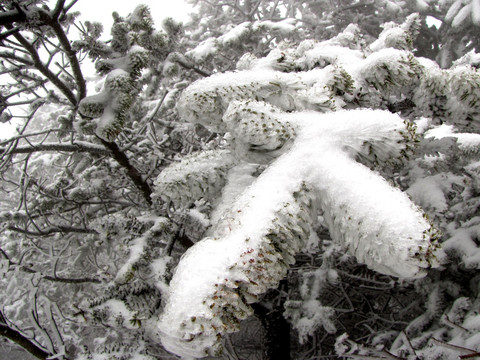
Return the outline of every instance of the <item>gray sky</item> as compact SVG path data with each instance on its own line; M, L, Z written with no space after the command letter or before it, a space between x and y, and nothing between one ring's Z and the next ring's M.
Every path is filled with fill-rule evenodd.
M105 0L79 0L72 10L81 11L81 20L87 20L101 22L104 26L105 31L107 34L113 21L111 13L116 10L121 16L125 16L132 12L137 5L142 4L148 5L151 11L157 28L159 28L162 20L169 16L177 20L186 21L189 14L192 10L191 6L187 4L182 0L117 0L113 1Z

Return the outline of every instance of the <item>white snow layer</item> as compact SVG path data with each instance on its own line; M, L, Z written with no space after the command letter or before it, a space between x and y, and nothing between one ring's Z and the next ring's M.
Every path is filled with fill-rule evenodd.
M257 271L252 263L250 270L247 264L240 268L237 264L245 252L255 252L262 248L265 238L280 209L286 204L294 201L292 194L300 188L303 181L314 191L329 228L332 238L360 261L379 272L404 278L422 277L425 269L436 265L429 253L433 248L428 234L432 227L416 207L403 192L389 185L384 179L353 159L356 153L361 152L365 141L382 144L401 140L404 123L400 117L385 111L363 110L353 110L326 114L307 112L278 115L278 121L294 123L297 133L297 139L291 149L272 163L263 174L238 198L214 235L220 236L203 239L187 251L177 268L171 283L166 306L158 322L158 329L163 345L169 350L182 356L200 357L205 356L219 344L217 336L224 332L215 325L211 328L204 328L201 318L216 325L220 321L211 309L211 304L208 300L221 284L242 282L247 280L246 271ZM383 151L393 151L387 145Z
M293 255L304 247L313 232L310 228L320 212L333 240L347 252L376 271L401 278L414 278L423 276L428 268L438 266L435 238L438 234L418 207L401 190L392 187L384 178L354 160L358 156L368 158L373 153L380 162L400 157L406 149L407 126L399 116L386 111L358 110L332 112L345 104L335 89L348 93L348 86L359 87L382 86L392 73L399 84L408 84L414 74L409 63L409 52L378 46L379 50L365 57L357 44L351 43L357 28L351 27L330 42L305 41L294 51L272 51L269 56L259 59L247 54L239 62L239 71L213 75L197 81L184 90L178 104L179 115L188 122L199 122L213 131L229 134L235 154L242 160L229 173L222 200L217 204L208 238L201 240L188 250L178 265L167 295L165 308L156 326L156 332L166 349L185 357L200 357L216 354L222 334L239 329L235 323L253 312L247 303L256 301L256 296L277 285L294 259ZM215 47L241 38L249 26L241 24L210 44L201 44L190 56L202 58L215 51ZM256 179L249 174L235 186L234 174L248 168L244 161L269 164L266 170ZM434 201L427 204L436 209L444 209L444 199L438 190ZM427 184L417 183L410 191L416 194ZM471 147L474 140L463 138L465 146ZM297 65L304 71L290 72ZM398 40L406 34L398 32ZM455 134L459 144L461 134ZM262 156L265 162L256 161Z
M430 138L439 139L451 137L456 139L459 149L465 152L478 152L480 149L480 134L470 133L455 133L455 128L453 125L443 124L429 130L425 133L425 138Z
M198 62L206 60L210 56L214 55L223 47L241 43L243 39L253 33L269 31L272 32L278 32L280 35L285 36L293 32L296 28L296 20L292 18L288 18L278 22L266 21L244 22L231 28L224 34L217 38L209 38L202 42L195 48L187 52L186 56L191 58Z

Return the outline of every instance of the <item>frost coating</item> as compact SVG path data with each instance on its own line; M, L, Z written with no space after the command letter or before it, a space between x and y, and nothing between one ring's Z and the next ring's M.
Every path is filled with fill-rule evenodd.
M294 256L304 245L309 236L318 206L324 214L332 238L350 253L376 271L404 278L421 277L426 269L437 265L433 253L436 245L430 241L433 230L421 211L415 207L404 193L391 187L384 179L354 161L354 156L367 150L363 144L368 141L381 152L398 157L403 147L398 144L406 127L400 117L384 111L357 110L325 114L310 112L288 114L271 112L270 116L277 117L279 123L290 123L297 131L296 141L289 151L273 162L265 172L241 195L212 232L212 237L205 238L188 251L178 266L171 284L166 306L157 326L162 343L168 350L183 356L199 357L216 354L220 349L219 339L225 333L238 330L238 322L252 313L249 303L257 301L257 296L276 286L285 275L289 265L295 261Z
M186 156L179 162L167 168L159 175L155 181L155 190L152 196L153 202L163 201L167 202L171 201L177 208L185 208L196 200L211 197L219 191L224 185L227 171L237 162L234 157L228 150L211 150Z
M418 108L427 108L436 103L441 109L448 73L438 69L433 77L425 76L432 64L415 58L408 50L408 35L415 31L415 17L403 28L387 28L398 39L393 45L385 41L366 51L359 42L346 49L341 41L348 41L356 30L353 26L329 42L306 41L295 48L277 49L261 60L246 54L238 63L240 71L214 75L193 83L182 93L178 106L179 115L187 121L200 123L215 132L228 133L229 144L239 163L226 170L227 179L251 166L262 164L266 169L257 179L250 171L241 192L226 191L223 201L216 203L207 237L190 249L180 263L173 278L164 311L157 324L157 334L166 348L180 356L200 357L219 353L222 334L238 330L238 322L252 312L249 305L268 289L276 286L312 234L320 215L332 238L343 250L375 271L401 278L420 278L431 268L438 266L438 234L421 210L401 191L393 187L382 177L357 161L381 165L407 157L416 138L413 124L403 121L400 116L387 111L365 110L335 111L342 107L377 106L385 108L420 88L428 89L428 94L418 99ZM305 336L319 324L309 310L322 308L320 303L312 302L308 308L303 309L306 321L302 329ZM334 331L330 323L321 325Z

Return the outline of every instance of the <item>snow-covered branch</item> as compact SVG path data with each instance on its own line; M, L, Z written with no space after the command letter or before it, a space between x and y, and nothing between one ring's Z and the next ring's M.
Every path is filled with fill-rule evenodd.
M41 144L34 144L27 146L19 146L0 148L0 152L2 152L2 156L14 154L28 154L38 152L86 152L99 155L106 156L112 156L112 153L108 150L99 146L83 144L77 144L79 143L71 144L47 143Z
M52 354L48 352L37 344L31 341L30 339L20 332L10 327L6 324L0 323L0 335L5 337L14 342L20 346L31 354L38 359L47 360Z

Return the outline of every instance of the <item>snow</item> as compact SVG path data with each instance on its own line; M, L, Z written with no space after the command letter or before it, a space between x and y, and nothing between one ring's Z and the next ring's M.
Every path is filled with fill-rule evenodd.
M394 78L397 83L401 84L405 82L411 81L411 70L406 66L408 57L410 53L404 50L399 50L392 48L385 48L371 54L362 62L357 67L356 71L352 71L353 75L363 78L369 82L381 86L388 85L387 77L390 76L392 81Z
M254 182L256 178L252 175L258 167L256 164L252 164L243 162L242 163L233 168L228 174L227 181L222 191L222 195L215 205L213 212L210 216L212 224L217 224L228 212L237 197L238 198L243 191Z
M308 68L321 67L331 64L336 64L342 66L354 63L354 62L363 60L364 56L360 50L353 50L342 46L325 44L327 45L317 46L310 50L306 51L304 56L299 59L299 64L301 64Z
M146 244L146 240L144 237L140 237L133 240L131 244L129 244L129 257L119 270L115 278L115 282L121 284L127 282L129 277L134 270L134 267L144 253L144 251Z
M153 260L150 264L150 268L156 279L155 284L156 288L160 290L163 295L168 291L168 286L167 286L164 278L167 271L168 264L171 260L171 257L165 255Z
M480 269L480 248L476 241L474 240L480 237L480 217L474 217L463 223L462 227L451 231L450 238L443 243L442 245L446 253L450 254L454 254L454 256L460 257L461 261L465 267L473 269Z
M116 299L109 299L102 304L94 308L100 310L106 310L111 316L108 317L108 320L103 320L109 325L115 327L121 325L130 329L134 329L138 327L130 323L130 319L134 318L134 313L127 308L124 302Z
M208 39L202 42L195 48L187 52L186 53L185 55L192 58L196 61L200 61L207 57L216 53L217 51L216 39L214 38L208 38Z
M219 42L225 45L230 45L236 42L242 37L246 35L250 30L250 22L244 22L236 26L226 33L218 38Z
M471 5L472 3L472 21L476 26L480 26L480 0L472 0Z
M424 0L416 0L416 6L418 10L418 11L423 12L423 11L427 11L430 6L429 2Z
M426 210L430 209L434 209L435 211L442 212L447 209L447 201L443 192L440 184L437 177L429 177L425 178L417 179L406 191L409 195L415 202L417 204Z
M429 138L440 139L447 138L451 137L456 139L459 149L465 152L478 152L480 149L480 134L468 133L455 133L455 128L453 125L443 124L428 130L425 134L425 138Z
M424 276L424 269L435 265L434 260L427 255L431 248L427 234L431 226L403 192L390 186L383 178L353 160L355 154L363 150L364 141L387 143L382 150L393 155L399 150L393 146L401 137L399 131L405 127L399 116L384 111L354 110L325 114L302 112L276 115L279 122L291 122L297 132L297 140L290 150L273 162L236 200L209 238L204 239L187 251L178 266L171 282L166 307L158 323L159 334L165 347L175 353L185 356L199 357L214 353L218 346L216 329L208 329L205 324L213 323L217 327L221 326L209 300L220 286L248 282L248 273L255 270L255 260L250 264L240 266L238 262L246 252L254 254L261 253L265 247L265 238L283 206L294 203L292 194L301 189L303 183L316 193L333 239L361 262L382 273L407 278ZM284 276L285 271L268 270L273 277L255 285L260 289L272 286ZM238 298L233 306L244 306ZM298 244L293 247L301 248L304 244ZM248 315L248 307L243 310Z
M406 36L405 31L400 27L395 27L382 32L377 40L374 41L369 47L371 51L375 52L380 50L391 46L391 44L395 44L397 40L404 40Z
M463 0L456 0L450 7L445 16L445 21L447 22L451 22L460 10L463 4Z
M381 111L344 111L323 116L331 119L318 122L311 114L311 123L304 127L304 133L299 132L297 144L301 144L301 157L309 160L307 165L316 170L307 175L308 183L313 184L318 189L321 204L332 238L344 247L361 262L365 263L377 271L399 277L414 277L423 275L422 267L429 267L429 263L413 258L413 254L430 246L422 237L430 226L404 193L392 187L381 177L352 159L354 151L358 152L363 141L377 141L384 143L389 132L392 139L403 126L402 120L397 116ZM292 165L298 169L298 158Z
M106 130L112 126L116 120L116 115L115 111L109 103L104 109L103 113L100 118L94 120L97 124L96 133L98 136L103 138L105 135L105 130Z
M185 56L189 57L198 62L205 61L208 57L217 53L222 47L226 47L241 43L243 39L253 33L264 32L267 30L271 32L278 32L281 36L286 36L296 30L296 20L289 18L277 22L269 21L244 22L232 27L222 35L217 38L211 37L203 41L193 49L186 52Z
M296 28L296 24L297 20L293 18L287 18L278 22L268 21L260 21L253 23L252 27L254 31L261 30L265 28L274 31L278 31L285 36L293 32Z
M332 319L335 314L334 308L322 306L318 300L307 300L302 303L303 317L295 321L295 328L298 333L300 343L303 344L307 341L308 337L312 335L321 327L325 328L328 333L333 334L337 330Z
M460 27L467 19L471 14L472 10L472 3L468 3L470 4L467 4L463 7L462 8L453 19L452 23L452 27L455 28Z
M207 199L214 196L224 185L225 181L224 177L227 170L235 165L237 159L227 150L211 150L197 153L186 156L179 162L174 164L162 171L155 181L155 191L152 197L153 201L163 201L167 203L171 201L177 209L186 208L197 200L203 198Z
M347 104L350 88L341 97L335 87L352 86L358 89L396 81L396 85L410 84L417 74L415 67L434 68L432 61L421 60L412 65L411 52L387 47L391 44L387 34L403 40L408 35L405 29L391 25L385 29L383 41L369 50L379 49L365 58L358 42L350 43L357 28L350 27L335 39L327 42L304 41L297 49L277 49L261 59L246 54L237 64L240 70L211 76L197 81L183 91L176 109L183 120L204 125L212 131L225 134L237 162L228 169L221 199L215 202L207 237L188 250L178 265L166 296L166 304L157 324L156 334L168 350L185 357L215 355L220 348L219 339L223 334L238 330L237 322L251 314L249 305L268 289L276 286L286 273L298 250L315 247L312 226L318 225L318 214L329 231L334 245L375 271L403 279L421 278L431 267L438 267L443 255L436 242L439 235L418 205L441 212L447 209L446 192L460 179L452 175L414 180L408 193L418 203L414 204L406 193L393 186L377 173L356 161L358 157L373 157L381 163L403 157L410 135L402 118L387 111L365 109L333 111ZM326 318L318 319L317 310L328 316L328 310L313 295L307 301L297 325L305 338L319 325L334 331ZM453 128L431 128L431 120L417 119L417 128L428 137L454 137L460 149L475 151L479 139L471 134L456 134ZM244 34L249 25L244 23L230 30L215 46L224 41L233 41ZM267 168L257 178L254 174L258 166ZM184 177L195 172L185 168Z

